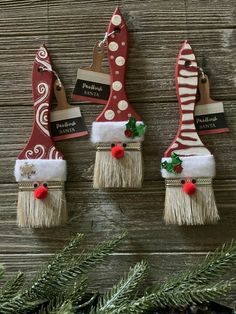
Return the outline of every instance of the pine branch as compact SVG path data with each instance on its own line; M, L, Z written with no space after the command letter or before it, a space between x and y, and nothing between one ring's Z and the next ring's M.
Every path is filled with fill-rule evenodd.
M5 269L3 265L4 264L0 264L0 278L4 275L5 271Z
M144 278L147 270L147 266L146 262L142 261L136 264L133 268L130 269L129 273L122 278L119 283L113 286L112 289L107 292L104 296L100 298L96 311L96 313L106 313L114 308L122 306L124 303L128 302L133 295L137 292L137 288L139 284Z
M207 283L216 278L224 273L229 269L235 265L236 255L236 245L233 241L227 245L225 244L221 247L216 250L213 254L207 254L205 260L193 268L186 272L181 273L167 281L163 284L156 285L152 287L149 291L154 293L160 291L158 290L163 290L168 291L175 288L180 286L183 288L188 286L192 284L197 284L202 285Z
M18 272L14 277L7 281L3 287L0 292L0 304L6 302L7 302L17 294L17 293L22 287L25 280L25 277L23 273L22 272Z
M46 307L42 307L41 310L38 311L37 314L74 314L75 312L75 310L71 302L69 301L63 301L59 298L57 298L49 303Z
M13 299L0 305L0 313L6 314L23 313L27 310L31 310L40 304L44 304L46 300L53 300L65 290L69 286L75 282L83 274L87 273L89 269L94 268L99 263L103 261L109 254L113 252L117 245L123 240L126 234L124 233L108 241L96 246L94 249L89 252L83 252L78 256L73 258L73 253L81 239L82 235L78 234L75 238L71 240L68 246L67 246L53 258L41 272L35 278L29 287L29 288L16 295Z
M50 281L61 272L62 269L69 263L72 258L74 252L77 248L83 237L83 234L76 234L70 241L68 245L64 247L64 249L55 255L52 260L47 263L46 267L43 268L41 272L39 272L33 280L32 284L30 288L26 293L31 296L35 294L35 298L43 298L47 297L48 290L47 287L54 288ZM54 294L57 294L56 290Z
M173 307L177 307L184 306L188 304L191 304L207 302L222 295L226 295L230 290L235 283L236 282L232 280L228 280L228 281L216 283L216 284L204 286L190 286L184 289L180 287L170 291L160 291L157 293L146 294L142 297L111 312L108 314L141 314L147 311L151 310L155 310L158 308Z

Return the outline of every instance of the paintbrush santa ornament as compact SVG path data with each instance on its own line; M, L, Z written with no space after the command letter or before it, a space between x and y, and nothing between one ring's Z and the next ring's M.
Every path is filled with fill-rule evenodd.
M195 127L194 118L194 113L198 81L198 68L195 56L189 43L185 41L178 55L176 65L176 91L179 105L180 121L179 128L176 136L169 148L165 151L161 166L161 172L164 179L165 177L166 190L164 219L167 224L189 225L215 223L219 218L218 212L216 206L212 184L212 179L215 175L215 162L214 157L208 149L204 145L199 137Z
M94 175L94 188L127 187L134 188L141 187L143 175L141 146L146 128L140 117L131 106L128 100L125 88L125 75L127 62L128 38L127 27L118 7L114 12L110 21L106 35L107 54L108 58L111 80L111 89L109 99L104 109L93 124L92 127L91 141L97 145Z
M19 187L17 213L17 218L19 226L26 227L48 227L58 225L66 221L67 215L64 188L64 183L66 179L66 162L63 158L63 156L55 147L50 135L49 120L49 113L51 97L53 92L53 87L54 77L50 57L44 45L38 49L33 65L32 78L32 87L34 115L34 123L31 136L25 147L21 152L18 157L15 164L15 177Z

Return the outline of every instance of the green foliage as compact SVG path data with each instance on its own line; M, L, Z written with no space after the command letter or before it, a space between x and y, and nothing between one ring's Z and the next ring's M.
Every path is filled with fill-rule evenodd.
M119 308L123 304L129 302L133 295L137 294L137 288L144 278L147 270L147 266L146 262L142 261L142 262L138 263L132 268L130 269L129 273L122 278L119 283L113 286L112 289L107 292L104 296L100 298L97 308L95 312L100 314L109 312L111 310ZM95 311L93 310L91 314Z
M23 273L19 273L6 282L0 291L0 314L21 314L30 312L34 314L74 314L79 309L88 309L88 314L141 314L147 311L167 307L178 307L198 303L206 302L226 294L236 283L234 279L222 281L216 281L222 274L235 265L236 257L236 245L232 243L224 246L206 257L204 261L190 270L171 277L163 283L156 284L145 292L141 291L148 267L146 262L142 261L129 270L127 274L104 295L98 297L98 302L94 302L97 297L96 293L90 300L83 302L88 285L86 274L109 255L124 238L125 233L96 246L91 251L83 251L77 255L76 250L82 238L82 234L77 234L64 249L53 257L32 280L29 284L25 285L25 279ZM0 275L5 271L0 267Z

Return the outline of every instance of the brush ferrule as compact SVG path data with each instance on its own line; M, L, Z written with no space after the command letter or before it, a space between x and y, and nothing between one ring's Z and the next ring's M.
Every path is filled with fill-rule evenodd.
M165 186L171 186L176 187L184 185L183 184L183 180L185 179L166 179L165 182ZM208 185L212 185L212 179L210 178L196 178L195 180L196 185L200 186L205 185L203 186ZM186 182L190 181L191 183L191 180L187 180L186 178Z
M141 151L142 147L142 144L140 143L125 143L125 146L123 145L120 146L124 147L125 151ZM97 151L110 151L112 147L111 144L105 143L99 143L97 146Z
M19 191L33 191L35 190L34 183L35 182L20 182L18 183ZM64 190L64 182L50 181L49 183L47 180L47 185L48 189L52 191L53 190Z

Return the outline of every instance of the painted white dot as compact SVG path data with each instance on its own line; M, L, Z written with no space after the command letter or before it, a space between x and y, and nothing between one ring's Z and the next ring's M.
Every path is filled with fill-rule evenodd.
M115 35L113 34L110 36L113 38L115 38Z
M123 66L125 64L125 60L124 57L120 56L119 56L115 59L115 63L119 66Z
M118 102L118 108L123 111L127 109L128 107L128 102L124 100L122 100Z
M118 91L120 91L122 88L122 83L120 81L116 81L114 82L113 82L112 86L113 90Z
M119 73L119 71L115 71L115 74L118 75Z
M128 113L128 117L131 117L131 115L132 114Z
M123 46L125 46L125 42L123 40L122 45Z
M117 110L117 113L120 114L122 112L119 110Z
M107 110L104 115L107 121L108 120L112 120L114 118L115 114L113 110Z
M121 16L119 15L115 15L111 18L113 19L111 20L113 25L118 26L121 22Z
M114 59L114 58L113 54L111 57L110 55L110 59Z
M119 45L115 42L113 41L109 43L109 49L112 51L117 51L119 47Z
M114 94L113 99L117 99L117 96L115 95Z

